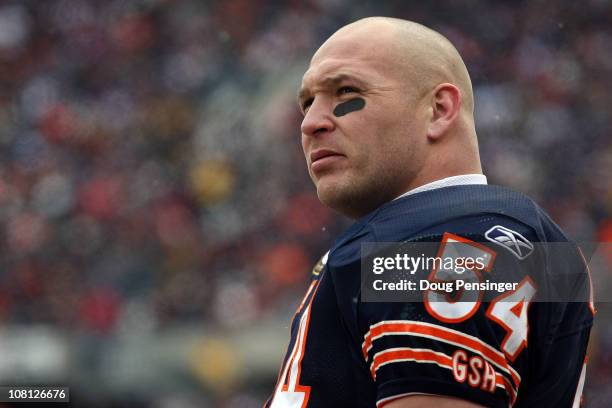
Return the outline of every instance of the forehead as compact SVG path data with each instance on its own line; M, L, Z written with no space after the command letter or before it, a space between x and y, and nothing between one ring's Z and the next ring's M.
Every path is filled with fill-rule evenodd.
M324 86L333 83L337 83L347 79L354 79L361 80L365 82L369 82L374 80L380 75L377 70L366 61L362 61L354 59L327 59L316 65L311 65L304 75L302 81L302 90L308 90L317 86Z
M329 83L340 82L345 79L358 80L373 85L392 79L393 65L388 51L368 41L355 41L351 39L341 39L332 42L328 41L316 52L311 61L309 69L305 73L302 80L301 94L306 93L318 86L324 86Z

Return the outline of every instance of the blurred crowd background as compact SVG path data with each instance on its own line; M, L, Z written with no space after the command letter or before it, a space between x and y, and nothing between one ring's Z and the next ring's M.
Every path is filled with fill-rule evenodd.
M472 75L482 159L488 180L532 195L575 240L612 242L612 2L604 0L570 1L455 1L435 2L319 0L281 1L246 0L184 1L154 0L25 0L0 2L0 384L69 384L76 406L258 407L271 391L288 338L289 320L307 284L310 269L349 222L320 205L308 177L300 148L299 113L294 96L312 53L326 37L342 25L368 15L394 16L419 21L445 34L460 50ZM585 400L588 407L605 407L612 397L612 331L606 304L601 302L598 326L594 329Z

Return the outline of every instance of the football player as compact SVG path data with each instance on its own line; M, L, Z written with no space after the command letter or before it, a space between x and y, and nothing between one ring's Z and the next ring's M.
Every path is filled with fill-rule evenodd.
M340 236L314 269L312 281L293 319L290 343L273 393L265 406L273 408L338 407L439 407L579 407L585 372L585 356L594 311L590 302L535 302L539 290L566 280L565 271L580 273L584 264L580 253L542 209L524 195L499 186L488 185L481 168L473 114L474 106L471 82L465 65L455 47L442 35L420 24L397 19L376 17L363 19L344 27L332 35L313 56L299 91L299 104L304 116L301 128L305 161L322 203L356 220L355 224ZM482 269L469 272L494 277L514 270L517 286L485 301L463 301L461 292L450 297L426 290L422 302L367 302L363 299L361 275L361 244L378 242L437 243L441 255L449 245L459 243L485 259ZM536 245L553 242L568 244L563 259L537 252ZM533 270L541 274L537 278L528 274ZM436 269L429 278L438 279Z

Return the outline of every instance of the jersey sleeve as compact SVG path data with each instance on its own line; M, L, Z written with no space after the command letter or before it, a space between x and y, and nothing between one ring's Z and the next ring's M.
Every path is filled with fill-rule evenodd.
M416 241L437 243L436 257L459 257L463 254L482 255L485 263L461 274L461 280L478 283L498 283L502 286L480 286L478 292L455 290L451 293L431 290L422 291L422 302L359 302L356 306L356 315L362 357L376 386L378 408L398 398L421 394L451 396L489 407L521 406L536 383L538 375L553 378L557 387L576 390L588 339L589 317L583 303L550 305L536 303L538 290L550 290L540 286L546 269L546 257L535 250L528 230L506 223L503 227L512 232L499 229L486 236L496 225L481 226L459 233L441 230L431 235L426 234ZM452 272L440 265L429 270L422 270L412 279L419 285L419 280L447 282L452 280ZM575 358L560 371L558 358L563 348L575 347ZM510 248L502 236L506 233L524 244ZM423 256L420 246L414 245L414 256ZM409 248L413 240L403 246ZM540 276L531 276L530 270ZM560 326L566 334L559 333Z

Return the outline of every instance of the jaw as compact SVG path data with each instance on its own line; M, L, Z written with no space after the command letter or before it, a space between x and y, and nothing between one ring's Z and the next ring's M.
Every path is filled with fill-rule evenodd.
M391 201L408 190L409 181L413 179L412 175L384 171L380 169L365 173L357 172L353 168L342 171L336 171L323 175L317 179L313 178L319 199L323 204L351 218L357 219L369 213L385 203Z
M369 192L370 188L346 174L335 174L331 175L326 175L318 179L315 183L319 200L328 207L344 215L354 219L360 218L376 208L380 203L376 202L377 195Z

